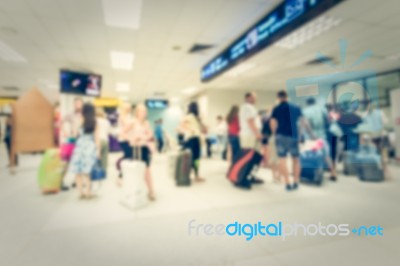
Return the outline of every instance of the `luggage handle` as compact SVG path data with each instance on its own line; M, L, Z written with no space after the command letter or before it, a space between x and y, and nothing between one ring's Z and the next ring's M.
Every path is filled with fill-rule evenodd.
M131 159L141 160L142 158L142 147L140 146L132 146L133 154L133 158Z

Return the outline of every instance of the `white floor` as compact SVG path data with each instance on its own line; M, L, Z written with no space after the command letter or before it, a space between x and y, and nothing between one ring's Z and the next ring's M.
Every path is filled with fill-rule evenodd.
M92 201L79 201L76 190L49 196L41 195L36 183L36 172L41 155L25 155L20 158L21 164L15 175L11 175L5 166L4 151L1 145L0 161L0 265L10 266L19 265L41 266L54 265L84 265L91 266L128 265L341 265L400 265L400 195L399 168L390 167L395 180L382 183L363 183L352 177L341 177L338 183L325 182L322 188L302 185L298 191L289 193L281 186L272 183L269 171L264 170L259 174L267 181L264 185L255 187L250 191L237 190L225 180L226 163L216 160L203 160L202 165L202 174L208 181L202 184L194 184L190 187L176 187L168 172L167 156L159 156L154 159L153 170L158 201L140 210L132 211L120 205L121 190L115 186L115 172L110 165L110 178L102 185L98 198ZM250 242L241 237L188 236L188 222L193 219L198 223L226 223L234 222L281 221L308 223L348 223L354 225L381 225L384 229L384 237L294 237L283 241L277 238L257 237ZM113 155L110 161L114 161L117 155Z

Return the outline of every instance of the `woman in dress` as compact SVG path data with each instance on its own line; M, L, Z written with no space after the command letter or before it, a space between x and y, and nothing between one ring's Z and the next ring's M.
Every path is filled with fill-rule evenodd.
M98 132L96 124L95 109L92 104L86 103L82 109L82 125L80 129L80 133L71 160L71 169L74 174L76 174L76 183L81 199L89 199L93 197L91 193L91 179L90 175L93 168L100 155L100 141L97 132Z

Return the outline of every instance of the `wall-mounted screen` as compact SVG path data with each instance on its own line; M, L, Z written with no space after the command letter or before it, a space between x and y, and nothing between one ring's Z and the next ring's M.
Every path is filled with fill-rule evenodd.
M164 109L168 107L169 105L169 101L164 99L148 99L147 101L146 99L146 104L147 108L152 109Z
M60 83L61 93L68 93L82 95L97 97L101 96L101 90L102 76L97 74L89 73L76 72L67 70L60 70Z
M204 82L208 81L223 73L235 65L246 59L272 44L288 34L344 0L285 0L260 20L251 27L224 50L207 63L202 69L201 74L201 80Z

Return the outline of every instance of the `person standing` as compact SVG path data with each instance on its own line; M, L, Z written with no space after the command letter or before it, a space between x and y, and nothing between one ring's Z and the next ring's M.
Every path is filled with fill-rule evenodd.
M105 170L106 176L107 174L108 163L109 145L109 136L111 132L111 125L109 121L105 116L104 110L101 108L97 108L96 111L96 121L98 129L99 136L100 142L100 160L102 168Z
M69 165L75 146L78 136L79 136L83 118L82 117L83 100L79 97L74 98L74 99L74 108L73 112L65 116L61 121L61 153L62 160L66 162L65 166L63 170L63 181L61 185L61 191L67 191L70 189L64 184L66 175Z
M122 150L123 154L117 161L116 164L117 171L119 172L117 183L120 187L122 184L122 177L123 177L121 169L121 163L124 159L128 159L132 157L132 149L129 143L129 140L133 122L133 119L131 113L131 105L128 103L123 103L121 107L120 106L120 111L118 119L118 128L119 132L118 136L119 144Z
M240 138L240 142L241 148L247 148L254 149L258 142L262 141L261 128L261 122L259 118L257 110L255 106L256 100L256 96L255 92L245 93L245 102L240 108L239 114L240 134L239 132Z
M288 102L288 94L283 90L277 93L279 103L273 110L272 112L270 125L272 134L276 135L276 144L277 154L279 158L279 172L284 178L286 184L286 188L288 191L299 188L298 187L301 167L299 159L300 152L299 149L299 141L300 141L298 129L298 122L312 135L311 130L299 107L293 104ZM289 181L289 173L287 167L287 161L286 157L290 153L292 161L294 180L292 186Z
M240 149L252 149L258 151L260 143L262 139L261 130L261 123L259 115L255 105L257 97L254 92L250 92L245 94L245 103L241 105L239 112L240 138ZM260 184L264 182L262 180L252 176L249 181L254 184Z
M4 138L4 142L6 146L7 153L9 162L8 167L11 167L11 163L12 161L11 157L12 145L12 119L10 114L7 114L6 116L5 127ZM15 154L15 161L16 165L18 162L17 157Z
M200 177L199 172L200 161L201 155L201 134L205 134L207 131L200 118L198 104L195 102L191 102L188 107L188 113L184 118L182 123L183 133L184 131L185 142L184 147L190 150L192 154L192 164L191 166L195 174L195 181L200 182L206 181L205 179Z
M97 123L96 124L95 110L94 106L88 103L83 105L82 112L82 118L83 116L82 124L79 130L79 138L77 139L75 148L71 160L71 170L76 176L76 183L78 191L79 191L80 199L89 199L93 197L91 190L91 172L96 162L100 156L100 141Z
M325 160L330 170L331 175L330 178L331 181L337 181L335 165L332 161L331 156L330 147L327 141L327 126L329 119L328 114L325 108L316 104L316 99L312 97L306 100L307 106L303 111L304 116L307 120L313 132L315 138L322 140L323 145L322 149Z
M134 156L138 156L141 158L134 158L142 161L146 164L145 177L144 175L145 180L148 190L148 196L149 200L154 201L155 197L152 178L151 171L151 153L155 150L154 143L154 138L152 130L150 123L147 119L147 107L143 104L138 104L135 109L135 115L133 120L132 127L131 131L129 135L129 142L133 150L132 153L132 159ZM139 149L136 152L135 149Z
M230 111L227 116L228 130L228 137L231 153L231 161L233 162L234 159L240 150L240 145L239 134L240 130L239 119L239 108L237 105L233 105L235 106L232 106Z
M164 120L160 119L155 122L155 135L154 133L157 143L157 149L159 153L162 153L164 146L164 134L163 125L163 121Z

